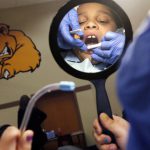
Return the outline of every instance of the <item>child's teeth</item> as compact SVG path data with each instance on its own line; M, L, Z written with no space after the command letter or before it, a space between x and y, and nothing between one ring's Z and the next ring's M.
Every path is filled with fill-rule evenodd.
M88 38L96 38L96 36L94 35L90 35L92 36L88 36Z
M92 36L88 36L88 38L92 38Z

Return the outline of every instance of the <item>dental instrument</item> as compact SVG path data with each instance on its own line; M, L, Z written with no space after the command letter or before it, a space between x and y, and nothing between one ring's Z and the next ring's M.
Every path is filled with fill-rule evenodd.
M87 49L90 50L88 49L93 49L99 47L101 47L101 41L100 43L91 45L87 45Z
M78 32L82 31L82 29L78 29L70 31L70 34L76 34Z
M47 93L49 93L53 91L59 90L64 91L74 91L75 89L75 84L74 82L66 81L60 81L62 82L47 85L42 88L35 93L29 102L26 109L22 122L20 128L21 131L24 132L26 130L30 117L32 110L35 104L39 99L42 96Z
M96 48L101 47L101 42L97 44L88 45L87 47L88 51L89 49L93 49ZM125 29L123 28L118 28L116 31L116 33L125 34Z

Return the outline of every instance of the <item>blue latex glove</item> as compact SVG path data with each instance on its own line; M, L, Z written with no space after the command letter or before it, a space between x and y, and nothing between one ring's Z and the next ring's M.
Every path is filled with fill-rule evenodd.
M125 35L120 33L114 32L107 32L105 36L103 38L101 43L101 47L99 48L97 48L93 49L93 52L92 56L93 60L100 62L111 64L113 64L116 60L121 54L123 50L125 42Z
M82 50L87 50L87 48L84 42L79 39L77 39L73 38L73 37L70 33L70 27L72 31L73 30L80 29L80 25L79 24L77 11L74 9L73 9L69 11L65 16L61 22L59 27L58 36L58 43L59 47L63 48L64 49L69 49L76 48L76 47L81 49ZM83 32L79 31L81 32L77 32L77 33L79 36L83 36Z

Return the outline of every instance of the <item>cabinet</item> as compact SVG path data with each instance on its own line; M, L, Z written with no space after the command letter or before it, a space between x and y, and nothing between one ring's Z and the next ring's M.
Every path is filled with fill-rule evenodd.
M46 94L42 97L40 99L37 103L36 106L41 110L46 113L47 117L45 121L42 123L42 127L45 131L49 131L53 130L59 135L58 137L63 139L63 136L70 135L71 140L72 138L73 145L78 145L76 146L82 147L86 146L82 123L79 110L75 92L68 92L57 91L49 93ZM55 150L58 148L59 144L59 139L57 138L53 138L55 139L51 139L45 146L45 150ZM69 137L68 140L64 141L66 145L68 141L69 143Z

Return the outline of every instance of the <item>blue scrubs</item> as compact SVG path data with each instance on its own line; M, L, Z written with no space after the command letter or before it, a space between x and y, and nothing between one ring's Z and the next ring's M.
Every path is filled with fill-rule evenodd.
M135 36L133 41L128 48L126 53L119 70L118 72L117 81L118 94L123 107L126 113L128 119L131 124L131 126L127 148L127 150L150 150L150 15L149 15L138 31L137 35Z

